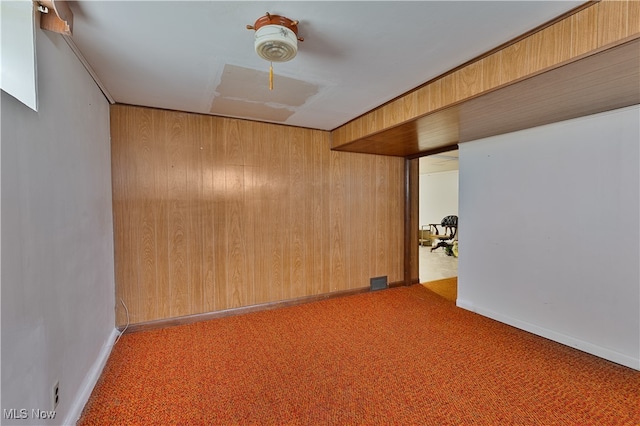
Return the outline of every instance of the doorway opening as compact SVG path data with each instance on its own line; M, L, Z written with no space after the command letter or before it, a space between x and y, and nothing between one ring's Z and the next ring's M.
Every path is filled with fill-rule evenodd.
M455 300L455 295L451 295L457 288L458 259L457 254L457 224L455 231L455 236L450 239L444 241L449 247L442 245L436 248L437 243L443 240L439 238L446 230L442 223L443 219L448 216L458 216L458 196L459 180L458 149L419 158L419 178L418 182L419 194L419 246L418 251L419 279L421 283L436 292L442 291Z

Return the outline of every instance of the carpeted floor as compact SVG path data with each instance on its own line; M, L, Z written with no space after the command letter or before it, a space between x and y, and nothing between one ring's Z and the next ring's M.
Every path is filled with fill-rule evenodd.
M336 425L352 424L451 425L640 425L640 372L601 359L460 309L420 284L182 326L124 335L115 348L78 424L83 425L187 425L267 424Z

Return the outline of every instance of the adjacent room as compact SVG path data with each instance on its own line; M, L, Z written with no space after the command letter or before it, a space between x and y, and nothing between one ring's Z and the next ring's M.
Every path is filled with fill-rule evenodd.
M16 0L0 2L1 31L1 391L2 424L38 425L167 424L640 424L640 159L640 2L634 0L337 2Z
M427 288L454 301L457 297L458 253L458 229L457 222L451 223L453 217L458 218L458 191L459 184L458 173L459 164L458 150L423 157L419 158L419 221L420 225L418 243L419 279Z

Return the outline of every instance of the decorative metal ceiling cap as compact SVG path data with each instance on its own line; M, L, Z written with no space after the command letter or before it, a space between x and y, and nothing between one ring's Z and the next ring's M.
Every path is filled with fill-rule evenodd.
M303 37L298 37L298 22L279 15L267 14L257 19L254 25L247 25L247 29L255 29L255 40L254 47L258 55L264 59L271 62L285 62L294 58L297 53L297 41L304 41Z

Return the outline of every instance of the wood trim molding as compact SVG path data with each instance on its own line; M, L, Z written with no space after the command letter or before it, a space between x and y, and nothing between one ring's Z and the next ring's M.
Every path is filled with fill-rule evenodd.
M413 227L411 222L411 183L412 179L411 172L411 160L405 159L405 172L404 195L404 272L404 281L406 285L409 285L411 280L411 245L412 241L411 236Z
M573 15L603 0L589 0L583 4L538 26L490 50L481 54L474 58L456 67L451 69L411 90L388 101L376 108L381 108L401 98L409 97L416 91L437 81L442 79L448 75L464 69L468 72L472 65L481 61L481 60L523 40L532 35L568 18ZM366 113L349 121L345 125L367 114Z
M405 219L404 234L404 283L408 286L419 282L418 245L418 236L415 230L418 229L419 203L419 164L417 160L405 158L405 177L404 200Z
M407 158L405 160L407 186L405 196L405 207L406 211L405 222L405 248L404 246L405 258L404 266L405 270L405 285L410 285L419 283L419 265L418 236L415 230L419 229L419 164L418 160Z
M69 6L67 1L61 0L40 0L39 4L46 8L47 12L41 12L40 29L51 31L69 36L72 35L73 29L73 14Z
M69 6L67 1L61 0L41 0L37 2L45 12L41 11L40 16L40 28L44 30L55 32L60 34L97 85L110 104L114 104L115 101L88 62L84 57L72 39L73 25L73 13Z
M633 105L640 102L640 67L640 33L631 40L586 56L577 60L465 101L364 138L347 143L334 150L415 158L455 149L455 143L471 141L497 135Z
M347 145L355 141L363 141L383 132L444 110L457 113L452 107L480 96L619 45L638 37L640 33L640 8L636 0L603 0L599 2L591 2L565 16L524 35L507 45L486 53L460 67L455 68L424 85L331 131L332 149L351 151ZM458 142L449 140L448 144Z
M63 35L63 38L68 45L85 68L94 81L101 91L107 100L111 105L115 104L115 100L106 88L93 69L86 59L84 57L76 45L71 37L67 35Z
M370 292L370 287L362 287L362 288L339 291L275 302L266 303L243 307L229 309L207 313L190 315L174 318L151 321L123 326L117 327L117 329L125 334L147 331L211 320L227 317L241 315L294 306L326 300L334 298L343 297ZM387 284L389 288L395 288L407 285L404 281L400 281Z
M418 153L407 157L409 159L414 159L419 158L425 156L434 155L459 149L459 145L457 144L453 144L455 145L449 145L442 147L433 149L423 152Z

